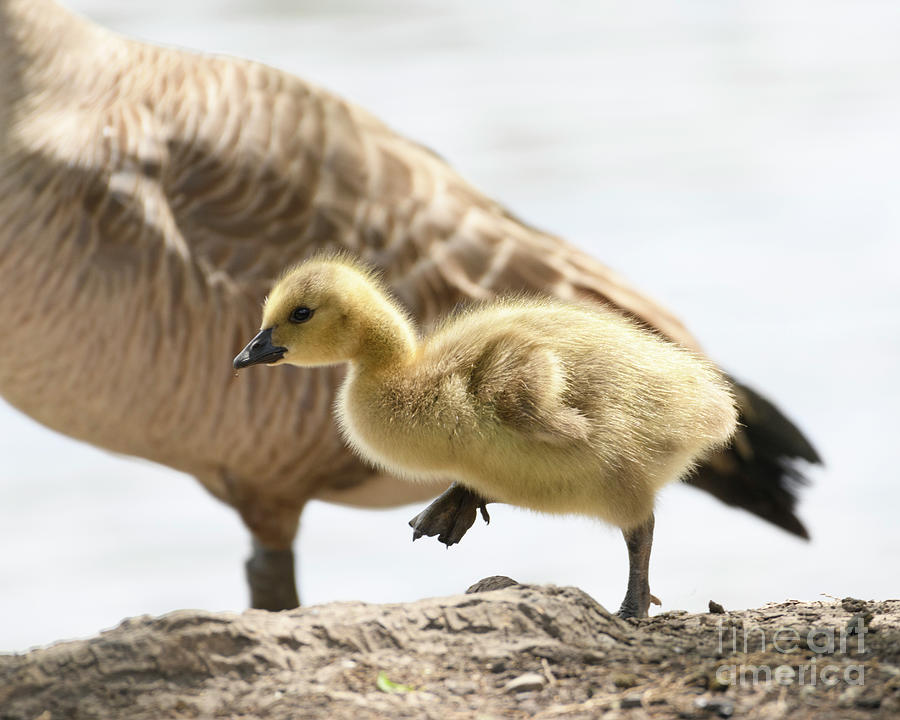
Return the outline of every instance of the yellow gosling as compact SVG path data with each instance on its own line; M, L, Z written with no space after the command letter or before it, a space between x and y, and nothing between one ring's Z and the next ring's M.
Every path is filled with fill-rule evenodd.
M627 594L620 610L622 617L646 616L651 598L647 576L655 494L664 484L683 478L699 460L728 442L735 430L737 413L729 385L710 362L647 331L614 311L545 299L517 297L477 306L449 319L427 336L419 338L409 317L370 270L345 257L319 257L290 270L274 287L265 305L261 331L234 360L235 369L259 363L316 366L350 363L334 409L343 435L360 456L387 471L412 480L453 479L454 485L411 523L419 534L436 535L448 545L458 541L474 520L476 508L494 500L550 513L590 515L622 528L629 548L631 567Z

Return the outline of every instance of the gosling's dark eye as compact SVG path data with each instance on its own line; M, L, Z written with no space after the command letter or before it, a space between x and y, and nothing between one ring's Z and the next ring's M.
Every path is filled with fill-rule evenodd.
M294 309L291 313L289 318L292 323L300 324L309 320L312 316L314 311L306 306L301 306Z

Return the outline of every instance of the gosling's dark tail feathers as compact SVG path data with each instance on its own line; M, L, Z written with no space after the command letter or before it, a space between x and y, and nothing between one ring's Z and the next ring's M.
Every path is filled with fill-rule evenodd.
M687 483L704 490L726 504L742 508L787 531L805 539L810 538L807 530L796 514L797 491L809 481L796 466L797 459L813 464L821 464L822 460L815 448L796 426L768 400L732 378L740 410L740 428L731 447L718 453L687 479Z

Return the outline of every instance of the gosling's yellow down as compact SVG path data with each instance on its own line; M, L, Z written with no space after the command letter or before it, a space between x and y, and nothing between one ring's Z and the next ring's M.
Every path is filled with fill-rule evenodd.
M253 556L247 568L253 606L275 610L297 606L292 547L304 505L312 498L367 507L419 502L440 493L447 484L413 485L367 466L347 449L331 417L332 400L343 376L341 368L287 369L235 379L227 362L257 326L260 303L283 268L324 249L351 251L380 269L395 295L417 321L429 325L460 303L515 292L543 293L617 308L676 343L697 350L700 344L677 318L604 265L559 237L528 225L456 173L448 163L348 101L281 70L238 58L206 55L142 43L106 30L50 0L0 0L0 337L9 351L0 355L0 397L45 426L107 450L149 459L192 475L214 496L236 510L253 537ZM800 431L770 402L735 382L743 424L733 443L708 458L686 482L800 536L806 532L795 512L796 457L816 462L818 455Z
M616 312L545 299L511 298L483 305L453 317L420 340L409 318L370 271L345 258L316 258L287 273L274 287L265 305L261 331L233 361L236 369L259 363L317 366L349 363L349 371L336 399L336 413L345 439L365 459L391 473L413 480L450 478L476 498L476 505L497 501L551 513L576 513L592 515L622 528L633 550L629 587L620 615L646 616L651 597L647 577L654 497L660 486L684 476L698 460L730 440L738 415L727 382L710 362L643 329ZM460 507L459 488L435 502L435 511L417 518L417 532L440 535L449 545L472 523L469 507Z

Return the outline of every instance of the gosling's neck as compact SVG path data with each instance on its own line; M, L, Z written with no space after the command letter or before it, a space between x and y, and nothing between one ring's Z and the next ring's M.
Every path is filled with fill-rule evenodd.
M349 361L355 375L380 372L404 367L413 362L417 354L419 343L414 326L401 310L385 299L381 302L369 304L360 324L360 342L356 355Z

